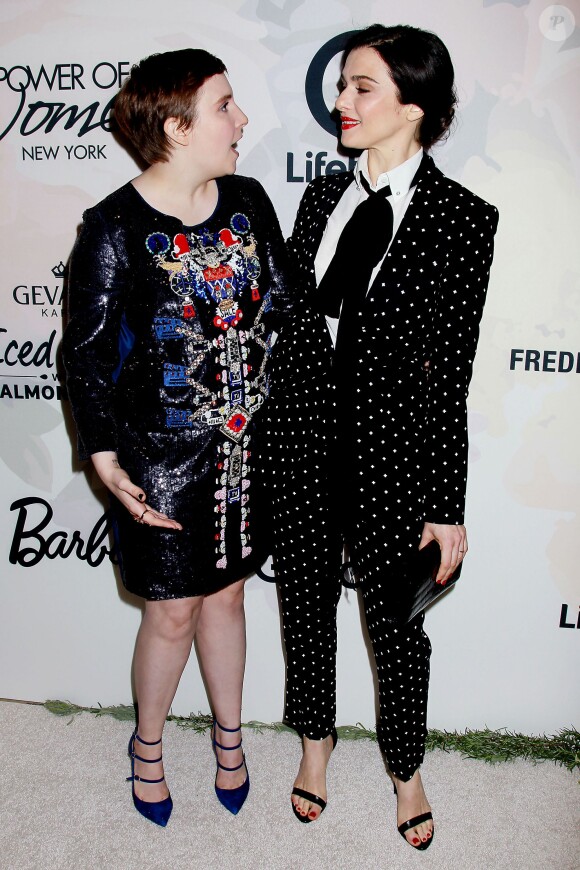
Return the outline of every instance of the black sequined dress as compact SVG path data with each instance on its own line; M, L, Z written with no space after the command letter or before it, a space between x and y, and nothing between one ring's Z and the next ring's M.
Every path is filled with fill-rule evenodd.
M137 524L117 501L114 505L124 584L128 590L153 601L211 593L247 575L262 564L268 553L260 487L255 480L259 460L253 431L269 391L269 363L273 329L278 328L287 306L284 279L285 250L277 218L263 187L253 179L233 176L218 179L219 200L215 212L200 226L186 227L177 219L154 210L129 183L87 211L71 260L69 288L69 321L62 343L69 395L78 432L81 459L101 451L117 451L120 464L146 493L147 503L183 524L183 532Z

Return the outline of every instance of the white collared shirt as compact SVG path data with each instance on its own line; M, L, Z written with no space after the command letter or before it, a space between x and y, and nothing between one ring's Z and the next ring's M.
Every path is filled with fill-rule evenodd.
M393 239L399 227L416 188L410 186L423 157L423 149L419 149L416 154L389 172L380 175L376 185L372 185L368 170L368 152L364 151L358 159L353 181L346 190L329 218L314 263L316 279L318 286L334 255L341 233L358 205L369 197L359 179L362 173L372 190L377 191L390 184L391 193L387 198L393 210ZM327 323L332 340L335 345L339 318L326 317ZM369 283L369 289L382 265L382 260L373 271ZM390 247L392 238L385 255Z

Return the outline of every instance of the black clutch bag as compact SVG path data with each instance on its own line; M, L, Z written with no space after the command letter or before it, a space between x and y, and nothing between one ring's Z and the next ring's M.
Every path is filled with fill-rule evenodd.
M462 561L444 585L434 582L440 566L441 557L439 543L434 540L420 550L416 550L399 571L398 577L391 577L388 600L389 613L387 619L399 623L408 623L456 584L461 572ZM343 567L343 585L355 589L359 584L354 570L346 563Z
M461 573L462 561L458 566L452 576L446 581L445 585L438 584L434 581L440 566L441 554L438 542L433 540L423 548L415 552L403 569L402 573L393 584L394 598L394 609L393 616L400 622L409 622L455 585Z

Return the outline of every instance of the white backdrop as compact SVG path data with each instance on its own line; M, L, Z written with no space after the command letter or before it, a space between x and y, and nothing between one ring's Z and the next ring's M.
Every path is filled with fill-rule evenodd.
M32 700L58 698L89 705L131 702L130 660L140 615L139 602L122 592L109 557L103 517L105 498L89 469L78 466L57 351L62 329L62 262L66 264L83 211L137 173L136 165L108 131L107 106L132 63L151 53L190 46L202 46L225 60L237 101L251 118L242 143L238 172L260 178L273 200L287 235L307 177L338 158L335 140L308 110L304 83L313 58L334 37L375 21L412 24L435 30L448 45L455 63L461 103L456 135L433 155L442 170L500 208L496 255L470 398L471 461L467 516L471 550L458 588L428 613L427 626L433 645L430 726L451 728L504 726L529 732L552 731L578 720L577 662L580 641L578 391L580 367L578 201L580 7L577 0L557 7L538 0L390 0L230 0L223 2L128 0L1 0L0 147L1 162L0 465L0 696ZM279 721L283 708L283 664L275 586L254 576L246 586L249 649L243 718ZM354 593L344 593L340 608L338 723L374 723L373 683ZM176 714L209 709L195 658L191 658L174 703ZM322 92L331 106L339 58L329 59L311 71L310 100Z

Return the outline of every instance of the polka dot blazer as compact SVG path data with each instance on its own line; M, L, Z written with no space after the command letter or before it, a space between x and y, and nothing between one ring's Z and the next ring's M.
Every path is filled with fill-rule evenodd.
M360 313L354 392L343 391L333 377L333 349L323 314L317 312L314 260L329 216L353 179L352 172L320 177L309 185L301 202L289 246L295 277L294 315L277 342L267 432L270 448L271 486L274 498L275 542L279 567L301 570L321 558L338 522L349 541L352 555L364 577L384 571L417 544L423 522L463 523L467 467L467 396L493 254L493 241L498 221L498 210L445 176L425 154L411 202ZM308 525L308 546L297 547L300 527ZM365 258L365 238L351 251L355 260Z

